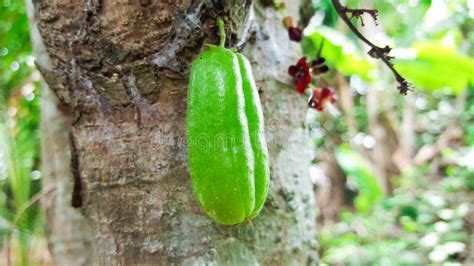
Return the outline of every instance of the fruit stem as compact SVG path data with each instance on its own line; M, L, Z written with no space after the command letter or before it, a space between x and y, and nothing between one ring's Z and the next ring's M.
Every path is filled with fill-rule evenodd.
M218 17L217 20L217 24L219 32L220 42L220 47L224 47L225 45L226 35L225 33L224 22L221 17Z

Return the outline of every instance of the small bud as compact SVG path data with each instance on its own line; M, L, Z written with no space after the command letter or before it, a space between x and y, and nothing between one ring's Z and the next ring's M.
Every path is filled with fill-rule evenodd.
M321 73L325 73L329 71L329 69L327 65L323 65L323 66L319 68L319 70Z
M327 65L324 65L320 67L319 70L321 73L325 73L329 71L329 69Z
M290 16L286 16L283 20L283 24L286 29L292 28L297 26L296 25L294 19Z
M279 10L284 9L286 8L286 4L283 2L279 2L281 3L277 4L277 9L281 9Z
M318 74L322 74L328 72L329 70L328 66L324 65L323 66L315 67L313 69L313 74L318 75Z
M261 3L264 7L268 7L274 5L274 1L272 0L262 0L260 1Z
M294 27L290 27L288 30L290 40L297 42L300 42L302 39L302 30L298 28Z
M321 65L321 64L325 63L326 59L325 61L325 58L319 57L321 58L318 58L312 61L311 64L312 66Z

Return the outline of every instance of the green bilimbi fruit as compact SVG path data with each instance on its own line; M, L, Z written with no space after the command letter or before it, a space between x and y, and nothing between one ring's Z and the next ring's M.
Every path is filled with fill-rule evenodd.
M187 121L188 151L190 170L194 192L201 206L211 219L218 223L230 225L241 223L256 216L262 208L268 192L269 184L269 172L268 153L264 133L264 124L262 110L257 90L249 61L243 55L228 49L224 48L225 37L223 24L222 20L218 20L221 38L221 46L207 45L207 49L200 53L193 63L189 83Z

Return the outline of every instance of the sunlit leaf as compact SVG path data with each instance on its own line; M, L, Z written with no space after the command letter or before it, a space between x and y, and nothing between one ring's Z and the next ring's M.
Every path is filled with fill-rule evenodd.
M432 0L397 0L395 1L371 1L375 9L379 10L379 24L383 26L386 33L390 36L397 36L396 41L405 45L409 44L416 38L415 33L418 28L417 26L424 20L426 12L427 12L431 5Z
M312 2L317 11L323 12L324 14L323 24L327 26L334 27L336 24L339 18L337 13L334 8L331 0L317 0Z
M426 44L420 44L415 47L416 53L416 58L412 60L398 60L395 65L397 70L418 88L431 92L446 88L450 88L453 94L458 94L468 87L468 85L474 83L474 60L457 52L453 49L434 44Z

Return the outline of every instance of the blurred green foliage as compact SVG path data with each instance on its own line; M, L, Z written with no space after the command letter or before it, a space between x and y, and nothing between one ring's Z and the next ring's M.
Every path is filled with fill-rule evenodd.
M25 6L23 1L17 1L3 0L0 6L0 89L0 104L5 104L5 100L9 98L9 96L25 79L29 77L32 72L33 67L29 67L33 64L32 49L29 37L28 19L26 13Z
M449 88L453 94L457 95L467 88L469 84L474 84L474 59L461 54L454 49L434 44L426 43L424 44L418 44L414 46L416 53L416 58L412 60L398 60L396 63L396 69L418 88L430 91L434 91L446 88Z
M357 211L362 214L368 213L374 205L380 201L382 197L382 189L377 180L377 178L363 157L356 151L346 144L343 144L339 146L335 152L337 162L341 167L348 179L348 183L352 183L359 193L355 198L355 206Z
M473 146L474 146L474 86L471 86L467 93L468 100L466 103L466 107L460 118L460 124L462 124L465 132L465 140L468 145Z
M400 45L404 46L409 45L414 42L417 38L416 34L412 34L420 28L420 24L423 22L424 16L432 4L432 0L419 0L415 1L411 0L400 0L396 1L372 1L374 8L375 8L381 11L387 11L395 9L393 8L398 8L398 13L393 12L389 15L384 14L379 17L379 24L383 26L386 33L390 36L396 36L395 45L399 46Z
M39 212L38 204L33 204L30 199L41 190L39 118L40 120L39 99L39 73L35 71L29 35L28 21L24 1L2 1L0 8L0 159L0 246L4 251L5 256L0 261L0 265L9 259L17 265L30 265L31 249L31 237L42 235L42 222Z
M468 1L439 0L341 1L351 7L376 7L379 11L378 27L383 29L371 38L376 44L382 46L388 44L395 48L392 52L396 69L414 85L415 130L416 136L414 150L435 144L443 133L454 124L459 126L464 134L461 147L443 149L433 161L403 169L401 175L392 179L394 190L392 195L384 197L374 171L360 152L374 148L364 142L373 139L368 132L367 90L381 86L380 92L391 106L382 108L395 112L395 117L402 119L407 101L396 93L394 79L383 66L365 54L360 42L339 20L328 0L313 0L316 12L308 27L302 45L303 54L312 59L317 55L323 42L322 54L333 71L323 76L330 84L334 82L334 71L347 75L350 84L353 102L353 114L357 123L356 136L349 136L346 116L316 115L310 124L316 150L325 149L335 153L336 159L347 179L345 194L352 199L351 205L342 212L337 222L325 221L320 229L321 259L323 265L458 265L462 262L467 262L472 243L466 218L474 203L474 81L474 35L472 29L474 14L474 6L468 6ZM366 15L363 20L366 25L374 23ZM354 24L361 29L361 23L353 19Z
M408 169L401 177L402 184L395 190L394 195L373 206L370 215L363 215L349 210L343 211L340 222L325 225L320 232L323 251L322 261L327 264L362 265L411 265L446 264L465 260L469 255L469 250L467 244L470 236L464 225L464 219L468 213L473 200L471 196L473 192L474 172L461 164L454 163L450 165L445 176L438 183L423 177L428 176L429 165ZM466 151L461 151L458 155L462 158Z

